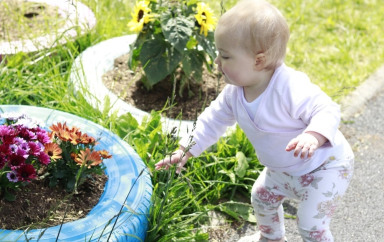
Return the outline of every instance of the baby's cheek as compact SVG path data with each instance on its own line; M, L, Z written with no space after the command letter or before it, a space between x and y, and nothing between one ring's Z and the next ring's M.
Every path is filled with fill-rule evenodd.
M224 65L222 68L222 71L227 77L228 78L232 80L235 80L236 78L236 73L232 70L230 68L226 68Z

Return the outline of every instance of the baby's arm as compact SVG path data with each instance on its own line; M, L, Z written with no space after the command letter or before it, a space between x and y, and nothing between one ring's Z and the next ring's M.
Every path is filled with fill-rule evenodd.
M185 148L181 146L180 149L177 150L169 156L155 164L155 169L158 170L164 167L167 169L173 164L177 164L178 167L177 168L176 173L180 173L187 161L192 155L190 152L185 152Z
M291 140L288 144L286 148L286 151L290 151L294 150L294 156L297 157L301 152L300 158L304 159L305 157L310 158L314 155L315 150L322 146L326 141L327 143L327 138L320 134L316 132L310 131L308 131L304 133Z

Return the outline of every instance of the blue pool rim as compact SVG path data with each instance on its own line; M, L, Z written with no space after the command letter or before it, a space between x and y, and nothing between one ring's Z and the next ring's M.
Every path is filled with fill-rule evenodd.
M146 166L133 148L119 137L103 127L95 123L80 117L61 111L40 107L20 105L0 105L0 113L14 112L23 113L49 127L51 125L58 122L66 122L69 127L74 126L78 127L83 132L96 138L100 138L99 143L95 148L108 150L114 157L103 162L108 180L105 186L104 191L97 205L91 210L87 216L79 220L63 224L59 236L58 241L106 241L110 235L110 241L144 241L148 227L149 211L151 203L152 187L151 179ZM61 225L51 227L31 230L27 231L19 230L4 230L0 229L0 241L55 241ZM129 191L129 196L114 228L112 232L112 227Z

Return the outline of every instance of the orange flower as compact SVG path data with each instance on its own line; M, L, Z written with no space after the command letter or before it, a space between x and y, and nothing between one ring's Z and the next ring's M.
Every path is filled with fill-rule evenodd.
M46 145L45 143L45 148L44 152L53 160L59 159L62 158L61 153L62 155L62 150L58 144L54 143L47 143Z
M87 150L81 150L79 155L78 156L75 160L79 165L83 165L83 164L88 166L88 168L91 168L91 166L95 166L99 165L102 161L101 156L98 151L92 151L88 148L85 149Z
M99 153L103 159L108 159L112 157L112 155L110 155L108 151L104 150L100 150L102 151L99 151Z
M63 124L60 123L60 122L56 124L58 125L53 125L49 128L53 131L51 132L60 139L64 141L69 141L74 144L76 145L76 133L79 132L78 128L74 127L73 126L70 130L66 124L66 122Z
M66 126L66 123L64 123L64 125L59 122L56 124L58 125L54 125L54 124L49 127L51 130L53 135L57 134L55 135L58 135L63 129L64 131L64 126Z
M82 135L78 137L79 143L84 144L96 144L96 142L95 138L92 137L87 135L88 134L82 134Z

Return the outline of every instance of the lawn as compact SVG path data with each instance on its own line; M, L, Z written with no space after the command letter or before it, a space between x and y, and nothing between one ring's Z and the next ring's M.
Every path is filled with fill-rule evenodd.
M153 203L148 234L148 241L171 241L171 239L188 241L208 239L208 234L198 230L200 226L207 223L209 210L219 210L227 214L234 220L242 221L246 220L253 221L249 204L239 202L239 196L247 197L253 182L257 177L262 167L258 162L252 147L241 130L237 130L231 135L222 139L207 152L196 158L191 159L186 171L180 176L175 175L173 170L157 172L153 169L154 163L173 151L177 146L178 136L163 133L159 113L154 112L147 120L140 124L129 114L119 117L115 115L108 115L108 107L102 112L89 105L82 96L75 93L68 79L72 61L86 48L104 40L117 36L131 34L126 26L131 17L132 0L83 0L95 13L97 20L96 28L89 33L63 46L28 55L22 53L8 58L0 64L0 104L20 104L46 107L72 113L98 123L116 133L134 147L149 168L154 186ZM272 2L280 9L290 25L291 35L286 60L288 65L307 73L313 81L338 102L360 84L381 65L384 58L384 31L382 27L384 20L384 6L380 0L364 0L344 1L340 0L308 1L295 0L291 1L273 0ZM223 1L207 0L218 18L223 7L227 9L237 1ZM243 211L236 214L231 212L234 208Z

